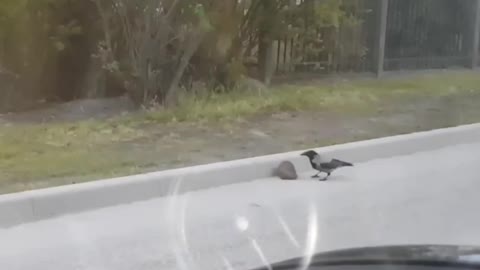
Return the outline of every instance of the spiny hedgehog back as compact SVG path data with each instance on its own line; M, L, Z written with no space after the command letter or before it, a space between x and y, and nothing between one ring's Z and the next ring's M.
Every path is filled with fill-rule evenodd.
M282 161L274 170L273 175L274 173L274 176L278 177L283 180L294 180L298 179L298 176L295 167L293 163L289 161Z

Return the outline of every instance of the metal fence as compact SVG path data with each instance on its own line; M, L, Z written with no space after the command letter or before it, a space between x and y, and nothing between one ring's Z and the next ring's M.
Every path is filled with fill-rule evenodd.
M385 70L418 69L446 68L451 67L475 67L478 63L479 41L479 0L341 0L343 12L355 20L353 24L351 20L334 27L317 27L315 30L322 44L321 49L313 53L306 50L305 38L301 33L293 37L278 39L274 45L274 59L277 74L284 74L306 72L327 74L337 72L359 72L372 71L380 74ZM312 4L305 6L305 1L320 4L325 0L306 0L300 2L306 8L305 16L316 16L310 11L314 10ZM307 23L304 27L311 27Z

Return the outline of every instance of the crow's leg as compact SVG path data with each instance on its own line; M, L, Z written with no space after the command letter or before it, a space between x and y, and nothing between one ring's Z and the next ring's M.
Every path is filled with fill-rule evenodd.
M321 181L326 181L331 174L332 173L327 173L327 176L322 179L319 180Z

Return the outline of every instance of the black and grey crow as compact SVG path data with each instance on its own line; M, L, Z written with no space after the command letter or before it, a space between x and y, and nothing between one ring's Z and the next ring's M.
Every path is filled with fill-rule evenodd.
M344 167L351 167L354 165L351 163L347 162L336 159L332 159L328 161L322 160L321 156L316 152L312 150L303 153L300 155L306 156L308 157L313 168L319 172L315 175L311 177L314 178L319 178L319 174L323 172L327 174L327 176L319 180L322 181L326 181L333 171L339 168Z

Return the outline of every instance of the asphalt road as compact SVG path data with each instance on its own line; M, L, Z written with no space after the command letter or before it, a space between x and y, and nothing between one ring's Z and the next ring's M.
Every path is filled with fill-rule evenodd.
M319 182L306 178L301 181L282 181L274 179L263 179L253 182L228 186L176 196L97 210L0 230L0 269L19 270L155 270L231 269L240 270L315 252L341 248L394 244L457 244L480 245L480 144L454 146L433 151L370 161L336 173L326 182Z

